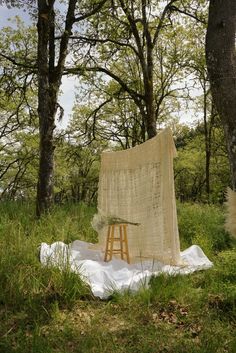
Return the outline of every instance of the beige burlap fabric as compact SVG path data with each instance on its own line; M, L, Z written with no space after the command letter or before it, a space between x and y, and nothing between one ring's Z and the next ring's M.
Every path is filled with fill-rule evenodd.
M231 189L228 186L226 196L226 214L225 227L228 232L234 237L236 238L236 192Z
M180 250L176 211L176 207L174 187L173 164L173 159L176 155L176 151L170 129L165 129L155 137L138 146L128 150L113 152L102 152L99 182L98 205L99 212L106 217L118 217L136 223L140 223L140 226L128 225L128 237L130 257L133 262L149 259L156 259L168 264L180 264ZM103 227L99 232L99 245L105 248L105 243L107 231L107 227Z

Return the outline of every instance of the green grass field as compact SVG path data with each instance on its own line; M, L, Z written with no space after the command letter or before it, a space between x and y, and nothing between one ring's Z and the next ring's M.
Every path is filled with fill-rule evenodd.
M236 246L224 230L224 211L216 206L182 204L178 205L179 230L182 250L192 244L200 245L209 258L215 263L211 270L197 272L191 275L170 277L163 275L152 279L149 289L143 289L135 294L127 293L122 294L116 293L106 302L93 297L88 286L76 275L66 270L61 273L58 269L42 267L39 261L39 246L41 242L51 243L60 240L68 243L76 239L96 242L97 236L91 227L90 222L95 210L84 205L67 205L55 208L51 214L38 221L34 217L34 205L1 202L0 207L0 352L9 353L13 352L24 353L110 353L114 352L125 353L217 353L236 352Z

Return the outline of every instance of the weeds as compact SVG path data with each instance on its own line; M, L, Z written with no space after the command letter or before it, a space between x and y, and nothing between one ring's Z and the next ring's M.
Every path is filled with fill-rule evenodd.
M185 276L178 275L173 277L162 275L151 279L149 288L143 288L135 294L128 291L124 294L114 293L107 302L93 298L89 288L78 275L72 273L66 268L62 271L52 267L42 267L39 261L39 246L41 242L51 243L55 241L69 242L78 239L95 242L97 235L89 225L95 210L84 205L67 205L55 208L51 214L44 217L39 221L35 219L32 204L1 203L0 209L0 353L119 353L234 353L236 349L235 331L236 327L236 276L235 271L236 251L230 238L223 228L224 217L222 209L207 205L178 205L180 235L182 249L194 243L200 245L214 263L214 268Z
M200 246L208 256L212 256L213 254L222 250L227 249L233 245L233 241L225 230L224 227L224 211L223 207L218 207L213 205L191 204L178 204L178 221L181 244L181 248L184 249L188 247L193 244L196 244Z

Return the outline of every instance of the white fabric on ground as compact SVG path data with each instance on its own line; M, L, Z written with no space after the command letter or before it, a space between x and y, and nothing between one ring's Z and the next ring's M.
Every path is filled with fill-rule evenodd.
M94 295L102 299L106 299L114 290L122 292L127 289L134 291L138 290L141 286L147 286L151 276L165 273L170 275L183 274L189 274L197 270L208 269L213 265L206 256L198 245L194 245L180 253L182 261L187 265L183 267L165 265L157 261L151 260L133 264L127 264L124 260L114 259L109 262L103 262L104 254L101 250L91 250L91 244L77 240L68 245L62 242L57 242L50 245L42 243L40 249L40 260L43 265L52 265L57 266L62 269L68 266L72 271L77 273L82 277L85 282L89 284Z

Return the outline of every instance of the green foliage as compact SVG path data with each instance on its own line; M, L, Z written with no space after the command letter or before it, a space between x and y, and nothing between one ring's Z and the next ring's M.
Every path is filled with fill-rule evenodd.
M56 169L55 172L55 184L54 188L55 196L55 200L58 202L72 201L77 202L86 202L89 204L95 204L97 193L100 162L100 155L103 148L103 143L99 144L95 141L88 146L82 146L82 140L76 138L77 131L70 134L70 138L73 139L73 144L64 140L59 142L57 148L55 156Z
M186 204L178 204L179 220L182 248L196 241L200 229L208 246L204 250L209 252L210 258L215 264L210 270L197 272L186 276L172 276L162 275L151 279L149 288L144 287L136 293L127 292L123 294L116 293L106 302L93 298L88 286L83 283L79 276L71 273L66 269L62 272L55 268L40 266L38 255L38 247L41 241L50 243L57 240L68 242L77 239L96 241L96 236L90 226L91 219L96 210L83 204L70 204L55 208L50 215L45 215L40 221L34 220L32 204L1 202L0 207L0 334L0 352L36 353L108 353L112 352L123 353L226 353L234 353L236 345L234 334L236 321L236 282L235 269L236 253L235 248L218 251L227 247L227 237L222 228L224 219L222 209L215 206ZM220 233L225 242L219 242Z
M228 233L224 229L224 211L223 207L213 206L215 205L191 204L185 203L184 206L178 203L178 219L181 247L183 249L193 244L199 245L207 255L211 255L216 252L221 251L228 248L232 242L230 238Z
M90 225L91 217L94 212L92 209L88 210L83 204L79 207L66 207L61 210L55 209L53 213L45 216L39 221L33 219L33 210L32 205L23 204L19 208L19 204L5 203L0 205L1 209L0 223L2 235L0 239L1 249L1 254L0 258L1 264L0 268L1 286L0 301L7 306L12 306L14 303L15 311L30 306L32 310L38 311L38 305L45 305L45 309L53 301L59 301L61 305L71 305L82 296L89 295L89 291L79 278L78 276L66 269L61 273L58 269L42 267L39 262L39 246L41 242L46 242L51 243L58 240L69 242L78 238L89 241L94 241L96 236Z
M200 123L193 128L191 128L186 125L177 124L173 126L173 131L175 139L178 155L174 162L176 196L179 200L184 201L222 203L224 200L224 193L227 187L230 183L230 175L228 159L225 146L221 143L224 139L222 126L221 128L218 123L212 127L211 150L210 164L209 168L210 194L207 196L206 185L206 153L205 148L204 125Z
M91 204L96 203L100 153L106 148L130 148L146 140L144 99L145 95L142 69L137 46L127 16L119 1L106 3L100 12L81 23L82 34L77 32L78 28L74 27L73 34L84 37L73 42L73 59L77 66L81 68L80 84L77 96L79 104L75 104L73 118L66 131L55 133L55 185L54 189L56 202L75 201L84 201ZM225 147L222 143L223 133L218 121L212 130L210 180L211 187L210 196L206 194L205 151L205 143L202 123L192 128L178 125L175 120L189 109L194 110L199 118L203 115L204 95L200 94L192 100L189 94L189 76L194 79L194 84L201 88L206 83L207 95L207 121L211 116L211 102L206 73L203 42L205 27L201 22L196 22L189 17L172 10L161 24L160 19L164 4L150 0L146 5L147 15L147 30L153 39L156 27L160 24L158 39L152 50L153 54L154 109L158 128L171 124L175 135L179 155L175 165L177 197L183 201L222 202L224 190L229 183L229 170ZM0 190L2 199L33 199L36 195L38 171L38 130L36 92L36 75L37 39L35 26L27 28L17 16L12 27L3 28L0 41L1 64L0 109L1 122L0 127ZM142 7L140 1L133 3L125 0L127 7L134 17L145 58L147 49L145 35ZM176 2L183 11L192 2L191 12L202 20L206 14L206 6L200 1ZM82 12L88 11L91 4L83 0L79 5ZM107 69L113 76L106 75L104 71L96 71L96 67ZM61 17L57 29L59 35L63 19ZM87 72L85 64L92 58ZM81 46L88 49L81 51ZM89 56L84 53L88 50Z
M0 184L1 198L9 199L24 198L30 198L35 193L38 161L38 136L36 130L37 126L36 99L37 95L34 68L36 57L36 31L34 27L26 27L18 16L15 19L15 28L7 27L2 29L0 43L0 67L1 65L0 78L1 83L0 90L0 115L1 119L0 128Z

